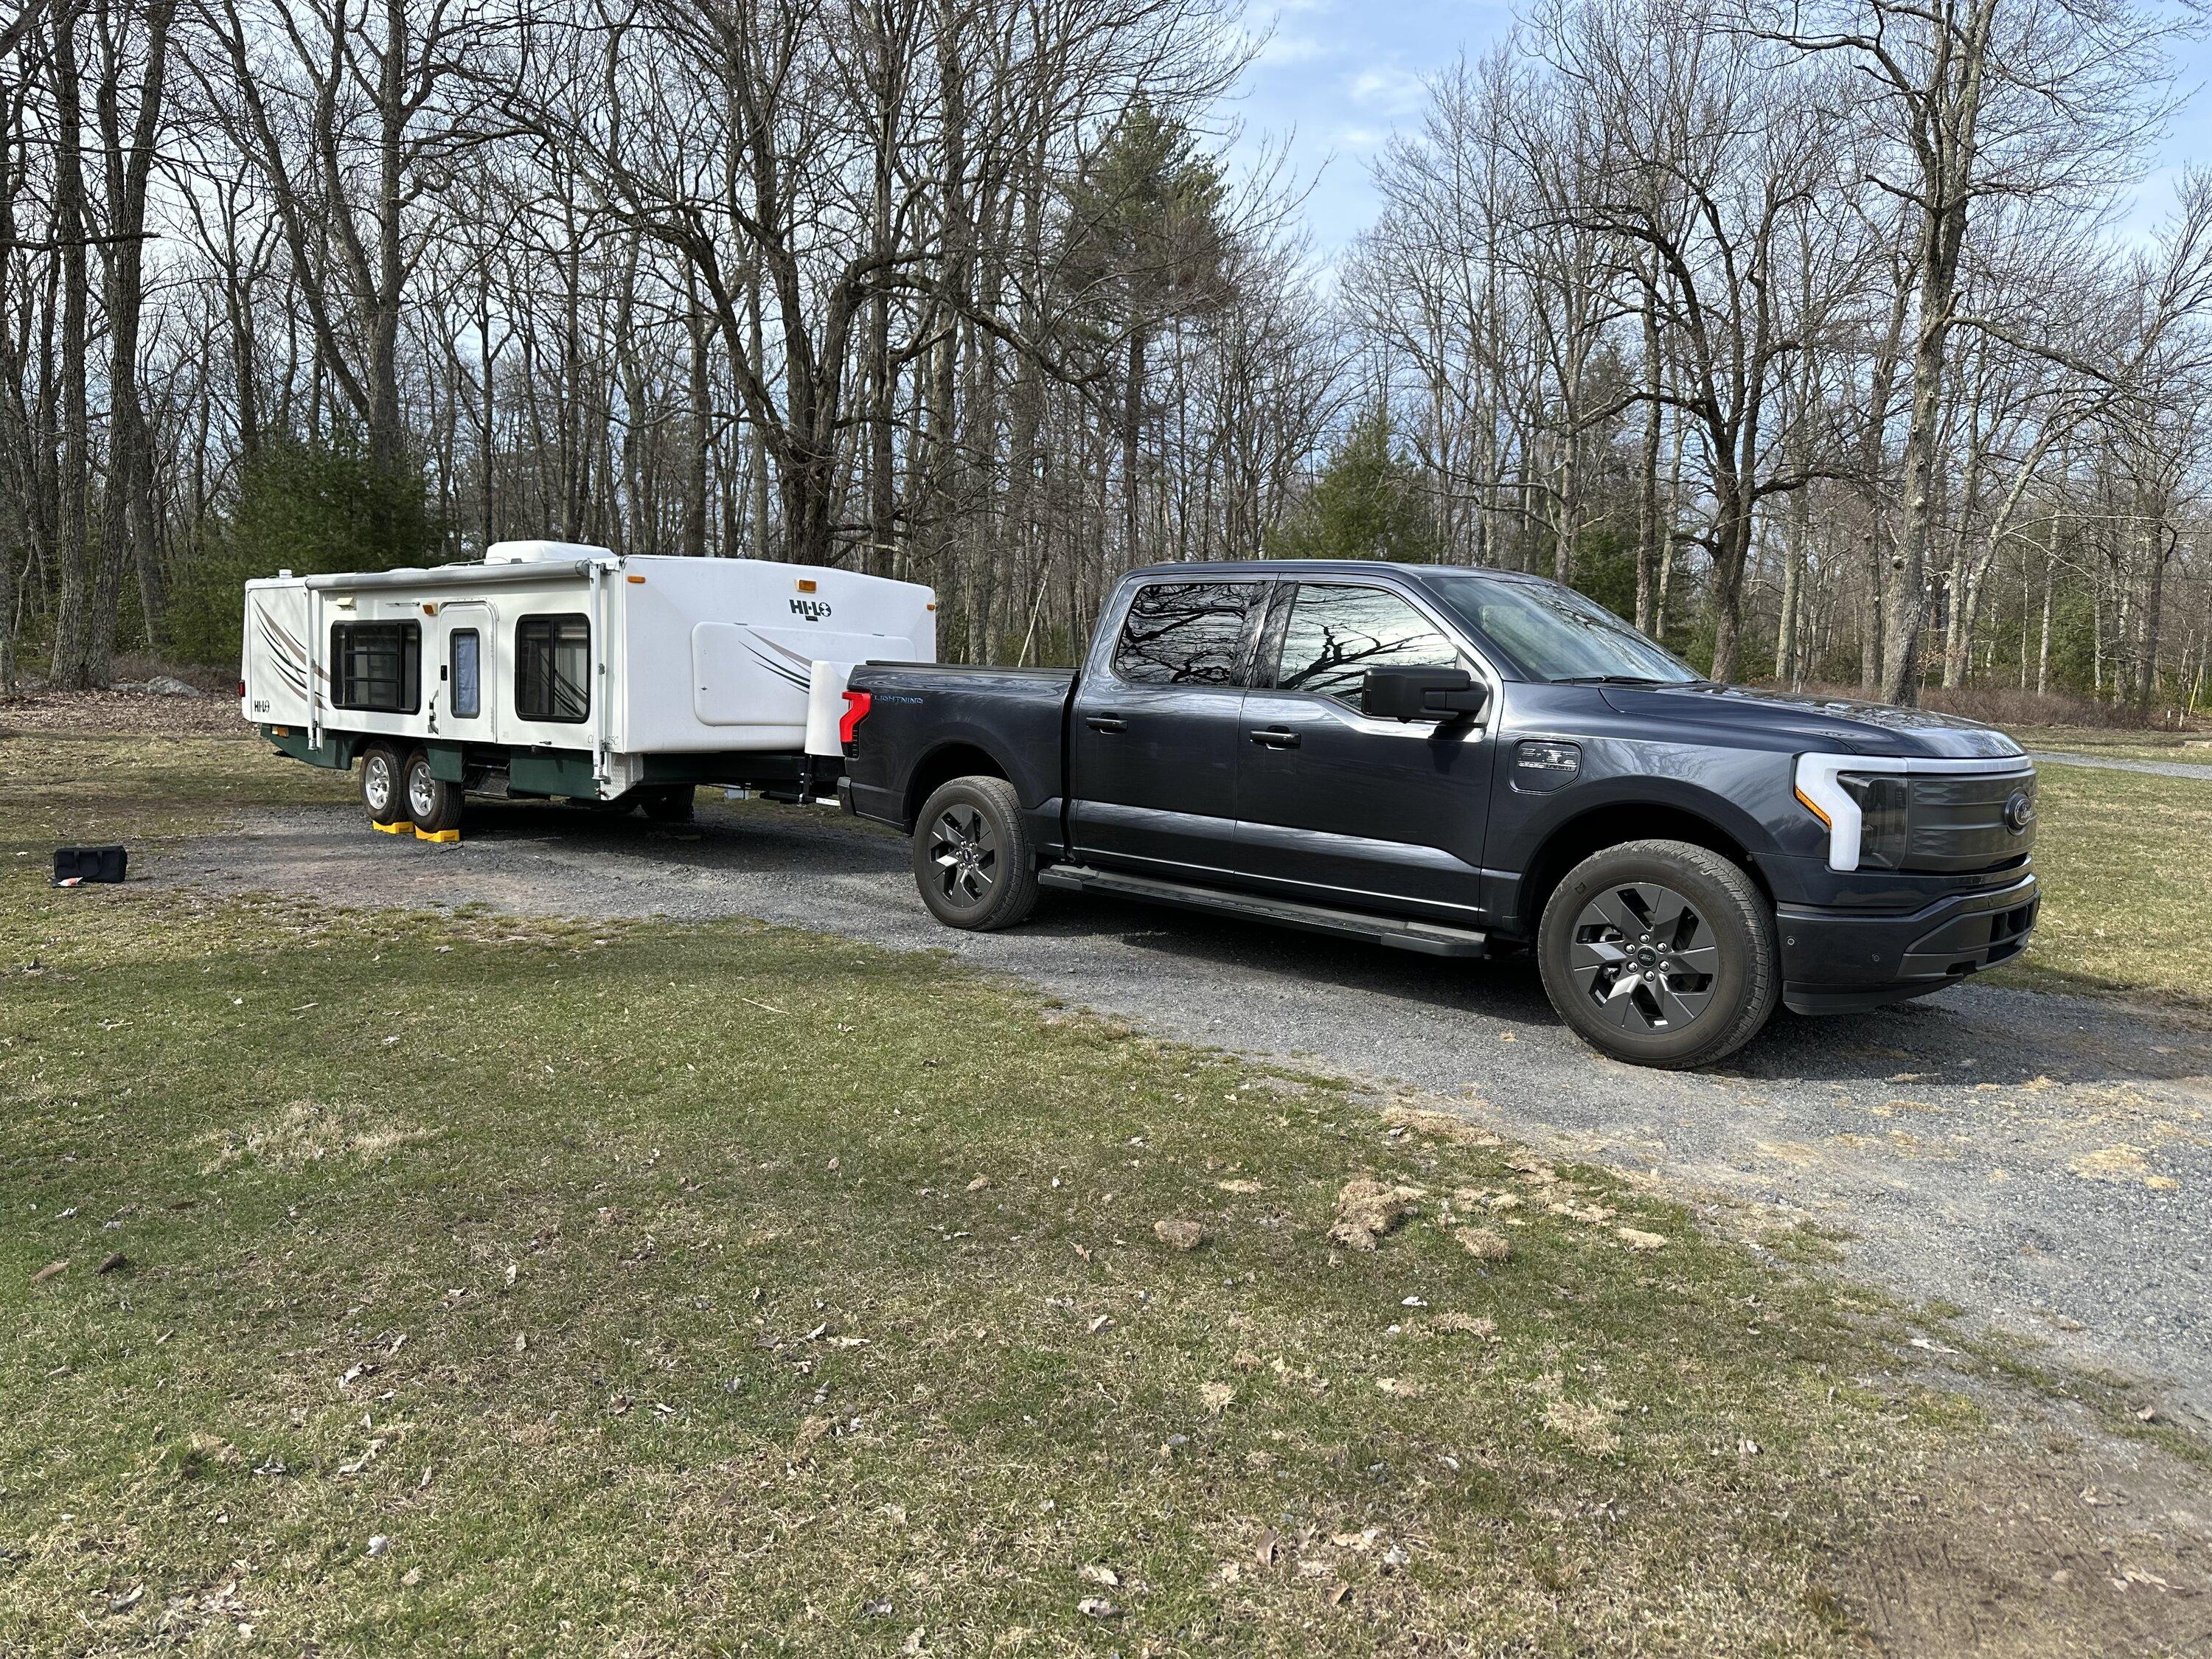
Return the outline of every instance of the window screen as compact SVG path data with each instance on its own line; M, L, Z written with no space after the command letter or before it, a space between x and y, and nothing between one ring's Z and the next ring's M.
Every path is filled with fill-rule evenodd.
M411 622L344 623L332 624L332 702L339 708L382 712L416 713L420 702L420 625Z
M480 714L480 648L478 631L473 629L454 631L450 641L451 674L450 706L453 716L459 719L476 719Z
M524 720L578 723L587 718L590 704L590 637L588 619L581 614L526 617L518 622L516 638L515 696L517 714Z
M1366 670L1392 665L1455 669L1464 665L1453 642L1407 602L1377 588L1299 585L1285 634L1277 688L1334 696L1357 708L1359 703Z
M1261 590L1256 583L1199 582L1149 585L1139 590L1124 622L1112 663L1115 675L1128 683L1228 686L1237 684L1246 617Z

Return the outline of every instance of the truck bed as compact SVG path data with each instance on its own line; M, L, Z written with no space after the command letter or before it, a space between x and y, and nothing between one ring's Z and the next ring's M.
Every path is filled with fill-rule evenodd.
M973 771L1007 771L1042 848L1058 849L1068 711L1077 676L1073 669L975 666L871 662L854 669L848 684L852 691L867 693L872 703L845 751L851 811L907 830L927 794L945 780ZM997 757L996 763L975 764L983 757Z

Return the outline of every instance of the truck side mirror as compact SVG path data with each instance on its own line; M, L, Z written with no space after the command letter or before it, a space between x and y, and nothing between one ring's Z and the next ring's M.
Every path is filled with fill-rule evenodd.
M1367 669L1363 682L1361 711L1369 717L1407 721L1418 719L1453 720L1478 715L1486 704L1487 686L1477 684L1465 670L1406 666L1386 666Z

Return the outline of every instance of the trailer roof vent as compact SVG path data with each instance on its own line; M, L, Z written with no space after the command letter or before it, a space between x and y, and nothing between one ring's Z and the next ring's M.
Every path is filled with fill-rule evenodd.
M602 546L538 539L498 542L487 548L483 561L489 565L544 562L570 562L580 559L612 557L611 550Z

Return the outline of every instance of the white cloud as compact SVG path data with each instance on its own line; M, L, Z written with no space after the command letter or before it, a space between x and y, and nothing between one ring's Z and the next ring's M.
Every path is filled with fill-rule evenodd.
M1382 112L1395 114L1407 113L1419 108L1426 94L1419 76L1390 65L1375 65L1358 72L1346 82L1346 92L1353 102Z
M1260 62L1275 65L1290 65L1310 62L1331 55L1334 50L1310 35L1279 34L1271 37L1260 54Z

